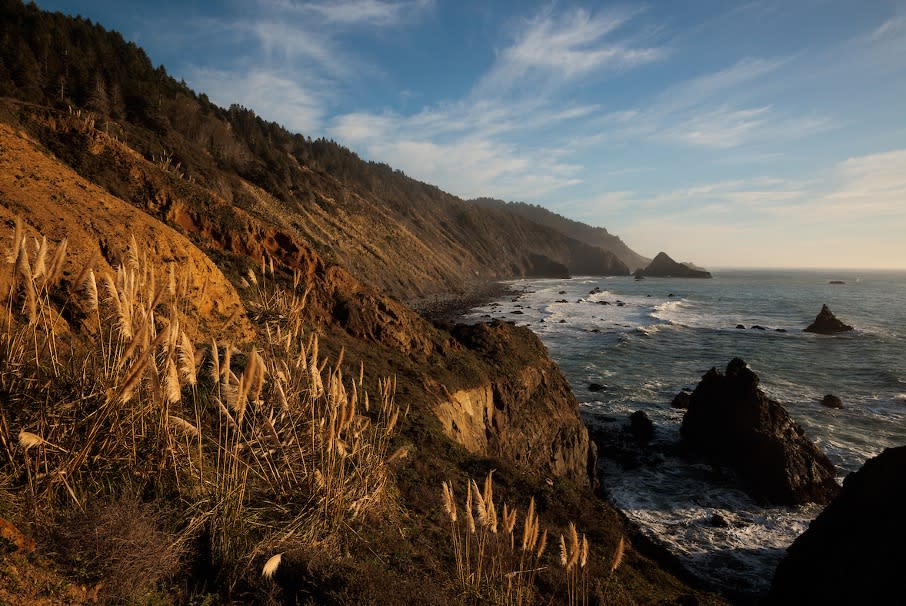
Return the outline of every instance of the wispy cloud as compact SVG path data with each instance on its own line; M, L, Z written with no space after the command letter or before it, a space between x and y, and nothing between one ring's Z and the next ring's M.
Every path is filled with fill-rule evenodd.
M626 40L612 40L611 34L631 20L634 14L627 11L614 11L594 13L581 9L559 14L551 7L521 24L512 44L499 52L494 66L481 80L475 90L481 95L505 92L517 85L525 85L527 81L550 80L562 81L593 73L631 68L661 59L668 54L666 48L637 46Z
M272 10L280 11L285 14L302 14L309 17L316 17L329 24L347 26L390 27L413 21L423 11L433 6L435 0L335 0L328 2L301 2L293 0L260 0L259 4Z
M288 78L281 72L254 69L238 73L229 71L195 68L190 75L191 81L202 90L216 103L225 107L235 103L255 109L256 113L281 124L294 131L304 133L314 133L320 127L325 111L324 103L322 98L294 80Z
M445 189L466 197L489 195L504 197L524 197L526 190L541 195L578 183L581 166L564 161L565 150L554 145L518 146L509 140L527 128L548 127L575 121L594 109L589 106L562 108L539 104L520 104L509 106L487 101L476 105L464 103L449 104L408 116L388 112L381 114L355 113L337 117L330 129L330 134L364 152L370 157L391 159L395 166L418 178L427 180Z

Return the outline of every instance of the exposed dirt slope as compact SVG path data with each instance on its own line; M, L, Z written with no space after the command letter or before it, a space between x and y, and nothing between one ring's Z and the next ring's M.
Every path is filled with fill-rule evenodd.
M189 312L201 328L218 335L225 327L234 340L241 341L250 338L251 330L245 315L245 309L236 290L214 263L185 237L164 224L84 179L57 159L41 151L38 144L22 131L17 132L7 124L0 123L0 216L8 226L13 226L17 215L32 234L40 233L54 243L67 239L68 264L64 267L64 279L74 279L90 261L99 279L104 272L112 272L114 266L123 263L131 236L153 265L160 269L158 278L162 285L167 278L170 264L188 279L188 295L194 306Z

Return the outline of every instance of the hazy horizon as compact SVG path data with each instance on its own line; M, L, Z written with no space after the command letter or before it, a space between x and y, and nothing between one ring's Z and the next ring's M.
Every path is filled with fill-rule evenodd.
M640 254L652 257L660 251L705 267L906 269L906 60L906 0L859 3L831 0L789 3L761 0L731 7L720 1L627 3L602 8L595 2L500 2L424 0L229 0L205 3L69 0L39 0L40 7L88 17L144 47L153 62L223 107L238 102L304 136L333 138L368 159L383 162L465 199L485 196L539 204L567 217L610 230Z

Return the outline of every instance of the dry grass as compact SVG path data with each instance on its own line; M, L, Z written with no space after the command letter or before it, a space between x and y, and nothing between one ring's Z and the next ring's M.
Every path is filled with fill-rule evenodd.
M271 260L256 283L250 304L262 328L259 346L240 353L229 344L196 345L184 330L188 280L173 268L152 268L133 239L114 273L95 278L95 267L73 268L74 281L60 283L67 244L28 239L18 223L0 272L3 313L0 319L0 388L9 398L0 411L0 472L25 492L31 517L53 524L80 514L101 523L103 509L91 503L115 503L124 492L179 503L183 514L166 529L172 553L178 554L188 542L207 535L214 565L227 587L261 576L252 573L268 558L296 545L313 545L344 533L353 521L381 507L387 496L389 444L402 411L394 403L394 380L379 381L369 398L361 367L353 379L343 375L342 356L331 365L319 355L318 338L304 334L299 316L306 296L298 291L298 275L290 289L278 286ZM81 323L80 336L91 335L79 345L60 313ZM97 564L90 564L100 576L119 575Z
M450 523L450 534L457 570L457 579L466 602L521 605L535 603L538 596L535 584L539 574L556 575L547 555L548 531L543 530L532 498L522 520L522 533L516 533L519 512L504 503L499 515L493 492L493 471L486 476L481 490L474 480L467 483L464 507L460 517L453 486L445 481L442 485L443 507ZM560 535L559 569L561 574L563 604L587 604L591 592L588 563L589 544L585 535L579 536L574 524L570 522L568 536Z

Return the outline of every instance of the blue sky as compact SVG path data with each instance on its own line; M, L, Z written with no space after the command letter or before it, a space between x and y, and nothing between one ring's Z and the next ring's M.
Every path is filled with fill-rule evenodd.
M366 158L381 161L462 197L486 196L537 203L572 218L610 229L640 253L652 256L662 249L679 259L710 266L906 267L906 0L758 0L746 3L711 0L636 3L409 0L245 0L225 1L38 0L40 7L88 17L142 45L153 61L221 105L240 103L296 132L335 139Z

